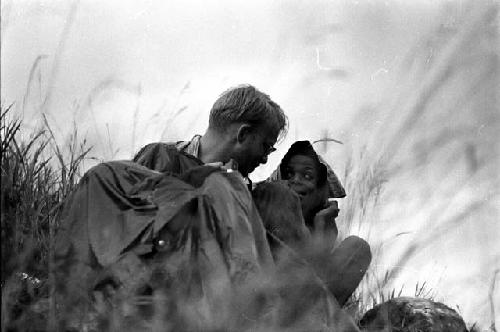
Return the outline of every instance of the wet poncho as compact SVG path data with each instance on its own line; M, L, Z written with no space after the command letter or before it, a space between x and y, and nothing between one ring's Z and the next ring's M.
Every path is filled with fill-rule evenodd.
M282 312L295 307L278 300L277 281L272 258L262 222L241 174L203 165L200 160L178 149L177 145L160 143L147 146L131 161L117 161L100 164L85 174L65 206L56 243L55 256L56 289L59 296L61 324L78 329L101 330L109 328L109 321L118 310L121 323L129 330L151 329L151 322L159 317L168 323L164 330L198 330L223 328L252 329L259 325L278 328L281 324L276 317L277 307ZM337 331L355 330L354 326L326 291L313 302L321 301L324 321L312 323L330 330L335 326L347 326Z

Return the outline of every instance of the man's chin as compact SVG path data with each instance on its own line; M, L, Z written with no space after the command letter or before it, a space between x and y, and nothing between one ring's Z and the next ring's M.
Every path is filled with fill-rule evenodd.
M251 167L247 168L243 168L239 169L239 171L243 177L248 178L249 174L250 174L257 168L255 167Z

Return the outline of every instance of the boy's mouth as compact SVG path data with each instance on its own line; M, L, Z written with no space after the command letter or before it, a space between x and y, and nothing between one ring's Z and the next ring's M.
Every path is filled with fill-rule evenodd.
M300 200L301 199L305 198L307 196L307 192L303 190L300 189L302 188L297 188L297 187L292 185L292 186L289 187L299 196Z

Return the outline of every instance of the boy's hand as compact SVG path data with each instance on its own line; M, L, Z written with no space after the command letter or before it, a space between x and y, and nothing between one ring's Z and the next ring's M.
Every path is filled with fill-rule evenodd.
M337 201L333 200L328 202L328 206L321 210L317 213L314 219L314 233L323 237L328 238L333 240L333 243L336 239L338 234L338 229L336 224L335 219L338 216L339 210Z

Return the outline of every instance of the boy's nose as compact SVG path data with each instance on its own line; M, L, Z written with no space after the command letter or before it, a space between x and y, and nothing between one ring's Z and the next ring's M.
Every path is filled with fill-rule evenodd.
M297 174L295 174L291 177L288 179L289 184L297 184L301 182L301 180L300 175L296 173Z

